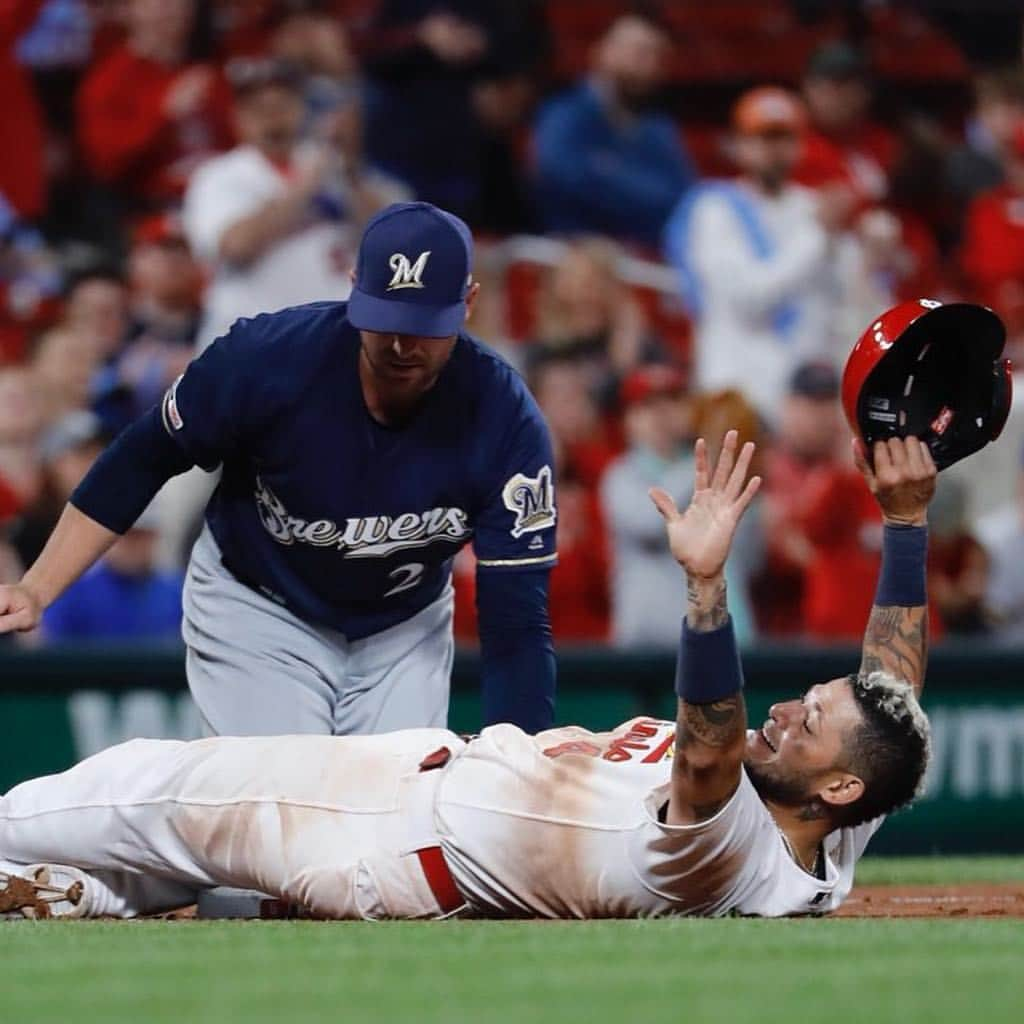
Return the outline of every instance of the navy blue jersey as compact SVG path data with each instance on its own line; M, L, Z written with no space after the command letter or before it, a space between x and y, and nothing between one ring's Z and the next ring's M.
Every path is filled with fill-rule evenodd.
M337 629L351 639L365 637L407 619L438 597L448 582L454 553L471 539L483 573L551 567L555 560L555 512L550 438L543 418L520 376L500 358L466 334L460 334L447 365L411 420L400 428L382 427L367 411L358 374L360 335L347 321L345 302L320 302L242 320L198 358L163 398L163 424L190 460L210 471L221 464L223 475L205 514L230 572L303 618Z

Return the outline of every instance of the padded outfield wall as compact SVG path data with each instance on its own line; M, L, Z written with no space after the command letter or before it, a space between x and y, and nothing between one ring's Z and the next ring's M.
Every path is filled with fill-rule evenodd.
M1024 651L973 645L935 649L930 657L926 704L932 722L934 755L926 795L913 810L894 817L872 843L872 851L896 853L1024 851ZM28 776L62 770L91 753L132 736L187 738L198 735L198 717L185 688L182 650L83 648L25 652L5 644L0 650L0 793ZM668 718L674 714L672 655L622 655L603 650L561 650L559 656L559 721L603 730L639 713ZM772 701L790 697L814 682L850 672L859 663L858 651L793 646L755 649L744 653L750 721L762 722ZM458 731L470 732L478 728L477 657L466 652L456 659L450 724Z

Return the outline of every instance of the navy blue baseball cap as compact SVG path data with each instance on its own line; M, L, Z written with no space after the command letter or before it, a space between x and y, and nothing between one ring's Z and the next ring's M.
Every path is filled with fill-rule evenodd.
M360 242L354 287L349 299L347 312L349 323L361 330L442 338L457 334L465 322L467 293L469 289L473 246L472 237L466 224L454 215L426 202L395 203L378 212L367 224Z

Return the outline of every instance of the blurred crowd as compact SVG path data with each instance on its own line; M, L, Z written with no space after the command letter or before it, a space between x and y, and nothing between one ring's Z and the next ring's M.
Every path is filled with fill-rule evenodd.
M685 588L646 490L656 484L684 503L692 485L692 443L703 435L713 455L729 427L758 442L764 489L746 519L729 570L730 602L744 641L858 639L872 601L882 531L877 509L853 465L838 397L843 358L877 313L907 298L984 301L1005 319L1011 356L1024 361L1024 71L1020 14L991 18L987 34L950 13L940 22L895 3L823 5L781 0L641 4L547 0L0 0L0 319L0 582L14 581L39 552L66 499L107 442L162 395L191 359L239 317L316 299L345 299L361 225L385 204L412 197L432 201L465 217L477 238L482 300L470 329L521 369L548 420L556 446L560 562L552 577L551 616L556 641L644 648L674 647ZM930 589L933 636L982 635L1024 643L1024 500L1024 415L1016 405L1003 440L943 476L931 517ZM172 483L106 558L48 611L38 641L174 638L178 630L182 569L212 482L198 471ZM457 636L474 641L473 562L468 549L456 559ZM918 79L898 79L915 61L885 61L893 37L918 56Z

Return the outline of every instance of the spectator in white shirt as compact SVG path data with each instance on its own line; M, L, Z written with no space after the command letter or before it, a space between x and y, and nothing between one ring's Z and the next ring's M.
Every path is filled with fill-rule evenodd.
M213 269L198 345L201 350L239 318L311 301L346 298L350 288L348 273L361 226L378 208L409 197L404 188L366 167L361 158L361 139L349 120L349 130L317 141L300 139L305 114L301 75L289 61L260 58L235 60L227 67L236 102L236 127L240 146L203 164L192 177L185 196L184 224L193 252Z
M838 361L848 340L835 337L834 311L840 292L830 240L849 216L853 196L839 188L817 193L789 181L800 152L804 115L799 99L782 88L762 87L743 94L733 111L734 156L741 173L735 181L708 181L685 194L665 229L667 256L679 272L683 293L695 319L695 383L698 390L740 389L755 405L768 424L773 423L794 367L810 358Z

